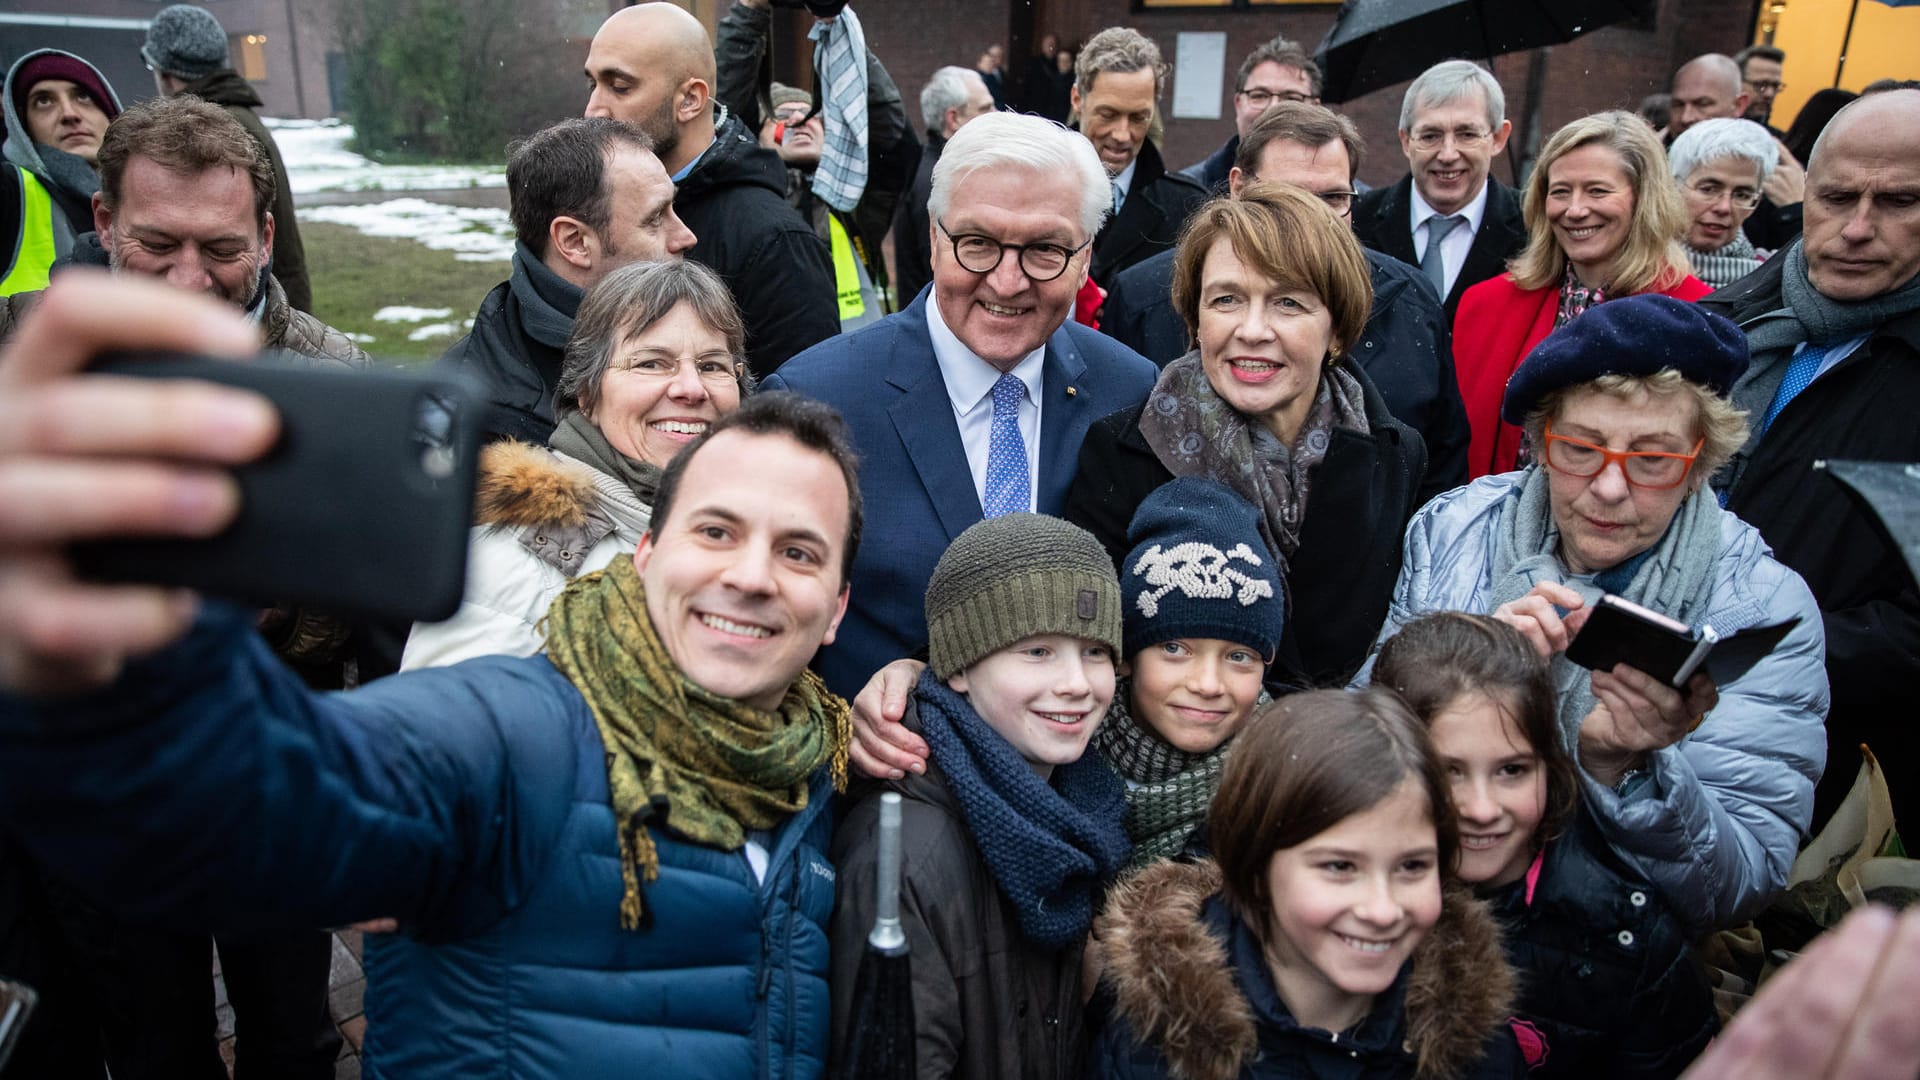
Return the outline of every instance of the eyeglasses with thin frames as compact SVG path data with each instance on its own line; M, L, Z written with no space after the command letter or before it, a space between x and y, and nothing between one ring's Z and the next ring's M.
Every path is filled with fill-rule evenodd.
M1554 433L1549 423L1545 429L1546 463L1552 469L1565 475L1582 478L1596 477L1609 466L1618 465L1630 486L1656 490L1670 489L1684 482L1704 445L1704 435L1689 454L1648 451L1616 451L1582 440Z
M1476 149L1491 139L1491 132L1473 128L1460 128L1449 131L1436 128L1423 128L1410 133L1409 140L1413 146L1424 152L1438 151L1450 139L1456 149L1467 151Z
M1009 244L981 234L965 233L955 235L941 222L936 219L936 224L951 242L955 258L961 267L974 274L988 274L1001 265L1007 251L1016 251L1019 268L1028 278L1037 283L1051 281L1063 274L1074 256L1091 244L1091 239L1074 248L1052 243Z

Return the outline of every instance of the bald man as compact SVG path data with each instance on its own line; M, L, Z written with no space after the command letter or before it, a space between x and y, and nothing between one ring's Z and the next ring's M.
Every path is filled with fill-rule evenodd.
M1751 274L1701 302L1746 330L1753 362L1731 392L1753 428L1747 444L1715 479L1729 509L1757 528L1777 557L1804 578L1823 610L1832 704L1828 722L1829 761L1815 798L1815 829L1834 810L1857 774L1860 744L1868 743L1886 771L1898 820L1920 822L1920 732L1903 710L1885 707L1909 694L1920 677L1920 600L1897 545L1838 484L1812 468L1821 459L1920 462L1920 285L1920 89L1865 96L1838 113L1815 145L1808 175L1804 236Z
M1671 120L1664 139L1667 145L1688 128L1702 120L1742 116L1749 102L1738 64L1730 57L1712 52L1692 59L1675 71L1671 84ZM1763 201L1742 227L1745 234L1756 247L1768 251L1782 249L1801 233L1805 172L1782 144L1780 164L1766 182Z
M673 209L698 239L686 256L717 271L728 283L747 327L747 361L757 377L768 375L790 356L839 332L838 309L827 249L804 219L785 201L786 169L778 155L758 144L756 133L714 100L715 72L713 46L702 23L674 3L655 2L622 9L606 20L592 41L585 71L591 91L584 114L628 121L645 129L677 189Z

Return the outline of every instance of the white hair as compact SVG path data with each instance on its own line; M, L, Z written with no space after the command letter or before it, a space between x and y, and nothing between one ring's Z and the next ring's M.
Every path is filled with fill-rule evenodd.
M1443 106L1468 97L1477 90L1483 97L1490 131L1497 131L1506 118L1504 93L1498 81L1484 68L1465 60L1449 60L1432 66L1415 79L1405 92L1397 128L1403 133L1411 130L1416 112L1422 108Z
M1759 182L1763 186L1778 165L1779 151L1774 138L1759 123L1739 118L1715 118L1695 123L1677 137L1667 151L1671 172L1675 179L1683 183L1699 167L1725 159L1734 159L1753 165L1758 171Z
M1087 239L1095 237L1112 206L1109 177L1090 141L1057 123L1038 116L995 111L970 121L949 140L933 170L928 212L936 219L945 217L954 187L974 171L990 168L1011 168L1046 176L1062 175L1079 180L1079 223Z
M945 66L935 71L921 92L920 105L927 132L941 135L944 126L945 114L948 109L963 109L967 106L970 88L967 79L969 73L977 77L977 73L959 66Z

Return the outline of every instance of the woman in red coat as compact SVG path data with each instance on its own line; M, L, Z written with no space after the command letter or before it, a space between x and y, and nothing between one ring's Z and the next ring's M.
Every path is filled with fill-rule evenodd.
M1549 138L1529 182L1522 204L1531 239L1506 273L1471 288L1461 298L1453 333L1456 370L1472 430L1469 459L1470 478L1519 468L1522 429L1500 421L1500 406L1509 377L1535 344L1595 303L1643 292L1657 292L1691 302L1711 291L1693 275L1680 242L1687 216L1656 135L1634 114L1612 110L1573 121Z

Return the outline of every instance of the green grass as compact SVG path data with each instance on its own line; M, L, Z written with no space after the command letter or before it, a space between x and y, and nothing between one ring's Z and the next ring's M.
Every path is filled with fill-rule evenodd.
M456 333L419 342L407 340L409 332L425 323L376 323L372 315L384 307L399 305L452 309L448 323L469 320L488 291L511 274L507 261L471 262L458 260L453 253L433 250L410 240L368 237L347 226L316 222L300 228L313 288L316 318L347 333L371 335L375 340L360 345L377 359L424 360L436 358L460 335Z

